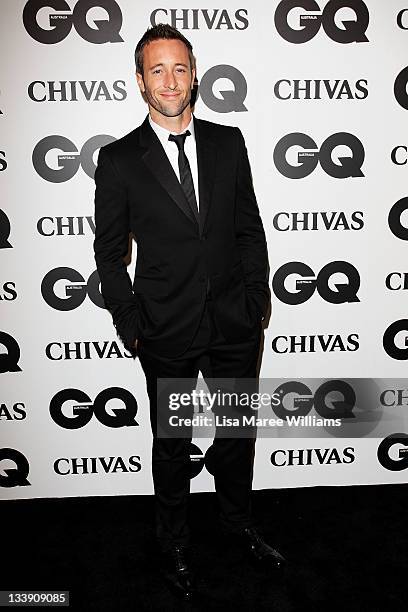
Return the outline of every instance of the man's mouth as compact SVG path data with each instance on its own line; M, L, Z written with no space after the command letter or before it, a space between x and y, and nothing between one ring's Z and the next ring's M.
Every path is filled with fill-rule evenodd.
M169 99L173 99L179 96L180 94L180 92L171 92L169 93L162 93L160 94L161 96Z

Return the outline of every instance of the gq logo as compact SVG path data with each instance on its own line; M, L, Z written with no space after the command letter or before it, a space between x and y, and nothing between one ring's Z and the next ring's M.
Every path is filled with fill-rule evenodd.
M21 370L18 364L19 359L21 354L19 345L12 335L0 330L0 347L4 347L6 351L1 350L0 355L0 373L15 372L20 372Z
M408 197L404 197L395 203L392 207L389 213L388 218L388 222L391 232L398 238L402 240L408 240L408 228L401 223L401 217L408 209Z
M408 319L402 319L392 323L385 332L383 336L383 346L386 353L391 357L397 360L408 360ZM405 332L404 344L405 348L400 348L396 345L395 338L401 332Z
M95 135L85 142L79 154L77 148L73 142L65 137L57 135L51 135L44 138L38 142L33 151L32 158L33 165L37 173L45 180L49 182L58 183L64 182L70 180L76 173L80 166L89 177L93 179L96 168L93 158L95 152L101 147L116 140L113 136L103 135ZM57 156L53 152L54 162L54 168L50 167L46 160L46 156L52 151L59 151L65 152Z
M24 486L31 485L27 478L29 473L29 463L25 456L20 452L11 448L0 448L0 487L9 488L19 486Z
M281 0L275 12L275 26L280 36L289 42L299 44L307 42L316 36L321 26L329 38L335 42L345 44L355 42L369 42L365 34L369 23L369 14L366 4L361 0L330 0L325 6L321 14L317 15L309 12L321 12L319 4L314 0ZM299 19L300 30L289 25L294 21L289 12L295 9L303 9L308 14L300 14ZM337 13L342 9L350 9L355 15L357 19L349 20L340 19L341 27L339 25L339 20Z
M377 457L380 464L386 469L393 471L401 471L408 468L408 435L404 433L396 433L390 435L380 442L377 452ZM397 445L401 445L404 447L397 450L392 447ZM393 451L391 455L390 457L390 451Z
M189 465L189 475L190 479L194 478L199 475L205 466L208 472L212 475L219 474L220 472L220 467L219 462L216 461L215 450L213 445L209 446L205 454L201 450L196 444L190 442L188 448L189 456L190 460Z
M220 462L216 460L215 447L211 444L204 455L198 446L190 442L189 446L190 466L190 479L196 477L202 470L205 466L210 475L220 474Z
M206 106L211 110L220 113L241 112L248 111L244 103L247 93L247 83L243 74L235 67L228 65L218 65L209 69L201 79L198 92ZM232 82L233 88L219 91L219 97L214 94L214 85L220 79L226 79Z
M99 276L96 269L86 282L81 274L74 269L66 267L60 267L54 269L47 273L42 282L41 287L41 293L46 303L51 307L57 310L64 311L68 311L73 310L81 305L85 299L87 295L95 305L101 308L105 308L104 302L99 288L100 284ZM62 291L60 290L61 297L56 294L56 287L57 282L63 285Z
M81 428L88 424L94 415L99 422L108 427L117 428L128 426L139 426L135 419L137 413L138 407L136 399L128 390L118 387L111 387L100 392L96 397L93 403L89 396L79 389L65 389L58 392L52 399L50 403L50 414L55 423L66 429L72 430ZM71 404L70 411L70 417L63 413L64 405L69 402ZM119 401L120 406L111 407L109 413L107 405L111 400Z
M408 65L397 75L394 85L394 94L397 101L404 109L408 110L408 95L407 91L408 77Z
M340 427L323 426L331 436L344 437L360 437L368 435L377 425L382 415L382 411L375 408L377 404L377 386L369 379L352 379L351 384L345 380L335 380L331 379L319 384L315 391L312 391L313 383L308 385L301 381L292 380L282 383L272 394L279 397L279 402L275 404L271 403L272 412L281 420L307 418L313 407L318 417L325 419L343 419Z
M293 179L299 179L304 178L312 173L320 162L321 167L329 176L340 179L365 176L361 170L365 155L364 148L360 140L352 134L344 132L339 132L328 137L323 143L319 151L316 143L311 137L303 133L290 133L279 140L274 149L273 157L276 168L283 176ZM352 151L352 156L338 157L338 163L334 162L332 158L333 151L338 146L348 147ZM289 163L286 156L292 147L300 147L296 158L292 160L296 163ZM291 151L291 158L295 157Z
M340 304L360 301L357 295L360 285L360 277L356 268L351 264L345 261L337 261L331 262L325 265L316 276L313 270L306 263L294 261L286 263L278 269L274 275L272 285L275 295L283 302L290 305L298 305L303 303L310 299L316 290L323 299L332 304ZM294 285L295 290L291 291L285 286L288 277L292 275L296 275L302 278L296 278ZM334 282L332 289L330 281L332 276L339 273L343 275L347 278L347 282Z
M28 34L38 42L45 44L52 44L59 43L67 37L73 27L84 40L96 44L101 44L109 42L124 42L119 33L122 25L122 14L116 0L77 0L72 12L68 3L64 0L28 0L23 11L23 23ZM92 28L88 23L88 12L94 8L103 9L108 15L108 19L94 19ZM59 12L49 14L49 20L48 27L42 27L38 22L38 13L47 7Z
M349 418L354 419L353 410L356 404L356 395L354 389L346 382L342 380L331 380L324 383L313 393L307 385L299 381L293 381L285 382L276 389L274 393L280 395L280 402L273 406L273 411L279 419L285 420L288 417L294 417L307 416L314 406L317 414L323 418ZM288 409L284 406L283 401L285 397L292 394L296 394L291 403L292 407ZM334 392L340 395L342 399L329 399Z
M7 215L4 211L0 209L0 249L5 248L12 248L12 246L8 239L9 239L11 229L10 222Z

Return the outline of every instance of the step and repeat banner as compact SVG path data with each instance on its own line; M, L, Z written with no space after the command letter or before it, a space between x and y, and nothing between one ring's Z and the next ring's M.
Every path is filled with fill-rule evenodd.
M293 429L291 435L274 434L257 440L254 479L255 488L407 482L408 426L404 424L403 411L408 402L407 362L408 358L408 130L408 0L286 0L239 2L226 0L215 9L197 0L181 1L121 0L3 0L1 4L0 151L0 386L0 497L4 499L151 493L151 436L145 380L140 365L121 345L103 303L93 255L94 219L94 171L99 148L140 125L148 113L135 81L134 47L148 26L165 21L180 29L194 45L199 85L195 116L240 128L245 137L269 248L272 314L265 332L261 377L286 380L286 413L314 417L322 415L322 385L337 393L323 412L336 416L357 379L377 380L378 400L375 416L356 432L349 428L347 438L327 429L312 438ZM213 480L205 460L211 439L194 439L191 448L192 491L213 490ZM138 246L133 242L129 274L133 274ZM301 384L306 378L321 383ZM398 409L401 421L392 417Z

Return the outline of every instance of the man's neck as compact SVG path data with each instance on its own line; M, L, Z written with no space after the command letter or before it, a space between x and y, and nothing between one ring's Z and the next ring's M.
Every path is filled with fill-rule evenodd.
M150 114L152 120L157 124L165 129L169 131L177 134L182 132L186 129L190 122L192 116L191 109L188 105L182 114L175 117L168 117L160 113L150 106L149 110Z

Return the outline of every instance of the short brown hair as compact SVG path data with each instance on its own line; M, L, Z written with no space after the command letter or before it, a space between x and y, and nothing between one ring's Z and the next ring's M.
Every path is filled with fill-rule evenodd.
M145 46L149 43L156 40L163 39L180 40L186 45L189 56L191 71L195 66L195 59L193 53L193 48L191 44L185 36L175 28L168 24L160 23L148 29L139 41L135 50L135 57L136 71L143 76L143 51Z

